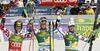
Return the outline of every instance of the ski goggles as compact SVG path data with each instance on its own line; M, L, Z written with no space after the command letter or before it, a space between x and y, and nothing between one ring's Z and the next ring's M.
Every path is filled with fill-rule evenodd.
M47 20L41 20L40 23L47 23Z
M16 28L21 28L21 26L16 26Z

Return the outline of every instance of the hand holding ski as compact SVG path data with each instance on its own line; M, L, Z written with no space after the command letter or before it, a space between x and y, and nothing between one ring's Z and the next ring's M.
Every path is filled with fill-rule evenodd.
M54 30L53 32L54 28L54 23L52 21L50 22L49 23L50 35L51 47L51 51L54 51Z
M93 31L89 38L89 41L87 41L91 43L90 44L89 51L93 51L92 50L93 41L95 40L95 34L96 34L98 29L100 26L100 21L97 25L97 21L99 13L100 7L99 8L100 4L100 0L98 0L96 11L95 18L94 22ZM83 50L85 47L87 43L86 43L83 49L81 50L83 51Z
M10 8L8 8L6 12L0 17L0 19L5 16L8 11L12 8L12 6L18 2L18 0L17 0L14 2L15 3L11 5Z
M5 18L2 18L1 22L2 26L3 28L5 23Z

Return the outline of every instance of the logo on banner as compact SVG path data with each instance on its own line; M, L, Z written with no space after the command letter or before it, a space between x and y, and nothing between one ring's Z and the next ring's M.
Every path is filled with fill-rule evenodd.
M42 2L52 2L52 0L42 0Z
M13 43L12 41L11 46L14 47L21 47L21 43Z
M81 23L86 21L83 19L79 19L76 21Z
M77 0L69 0L69 2L77 2Z
M13 9L11 10L9 11L11 12L18 12L18 10Z
M46 51L51 51L48 49L46 49Z
M68 1L66 0L54 0L54 2L62 2L66 3Z
M98 35L99 39L100 37L100 32Z
M44 48L41 50L46 51L44 50L49 51L51 50L47 49L44 49Z

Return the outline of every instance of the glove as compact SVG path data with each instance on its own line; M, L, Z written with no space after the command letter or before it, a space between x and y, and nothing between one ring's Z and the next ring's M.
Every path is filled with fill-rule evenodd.
M1 23L2 27L4 27L5 22L5 18L2 18Z
M95 35L93 35L91 36L90 34L91 37L88 42L89 44L90 41L94 41L95 39Z
M59 16L57 16L57 19L61 21L61 17Z

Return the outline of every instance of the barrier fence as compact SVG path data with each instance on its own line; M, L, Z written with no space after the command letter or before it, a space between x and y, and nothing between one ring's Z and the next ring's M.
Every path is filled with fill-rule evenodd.
M35 15L50 15L50 7L34 7L34 10L33 10L33 7L14 7L10 9L7 13L6 17L11 17L18 16L22 16L23 10L26 9L29 17L33 17L33 11L34 11Z

